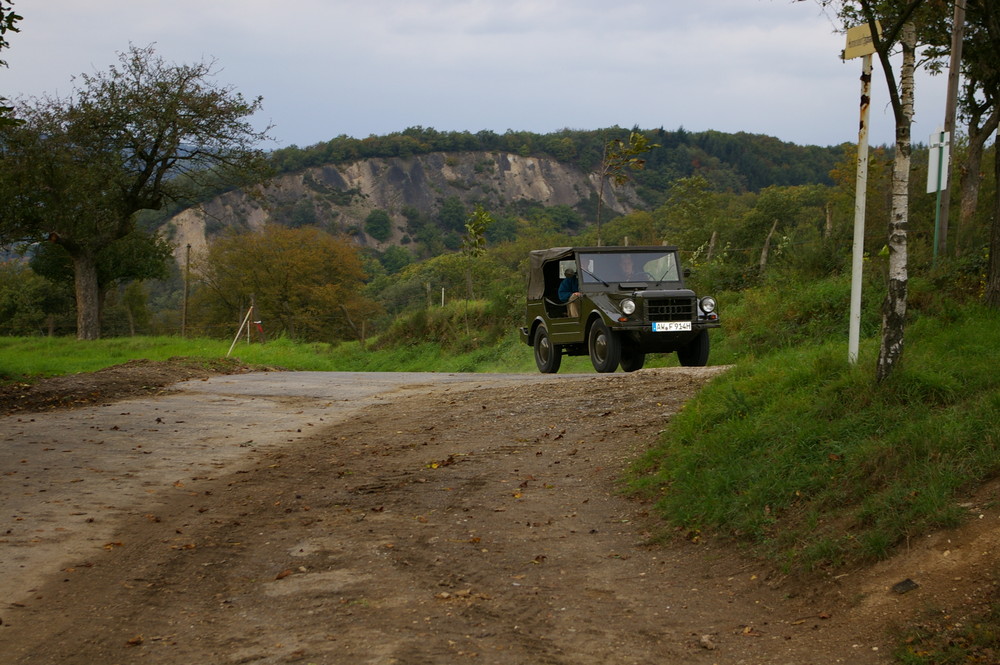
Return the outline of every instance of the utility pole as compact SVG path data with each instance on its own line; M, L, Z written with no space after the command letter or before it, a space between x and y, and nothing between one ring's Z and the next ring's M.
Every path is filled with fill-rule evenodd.
M186 244L186 257L183 290L182 316L181 323L181 334L182 338L186 337L186 330L188 310L189 283L190 279L190 265L191 243Z
M950 138L955 136L955 124L958 88L963 45L966 5L966 0L955 0L953 22L950 65L948 79L946 106L944 124L944 131ZM949 222L950 202L950 190L949 179L944 179L940 193L940 205L939 209L940 223L940 232L935 250L942 254L946 251Z

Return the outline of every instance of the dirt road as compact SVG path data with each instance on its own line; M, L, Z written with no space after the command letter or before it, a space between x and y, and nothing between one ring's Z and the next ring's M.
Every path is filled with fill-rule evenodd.
M14 415L0 420L0 488L5 524L0 543L0 662L7 664L156 663L166 665L264 663L363 664L520 663L869 664L889 662L883 630L894 599L879 590L887 573L811 587L793 583L721 546L677 537L664 541L646 505L623 498L616 490L621 469L653 440L686 400L719 369L649 369L631 374L574 376L384 375L376 385L350 375L296 378L294 373L250 374L177 384L171 394L67 411Z

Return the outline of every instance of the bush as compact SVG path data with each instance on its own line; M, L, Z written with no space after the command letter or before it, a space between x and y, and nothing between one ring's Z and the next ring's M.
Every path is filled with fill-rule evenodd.
M385 242L391 237L392 229L392 222L388 213L383 210L377 209L370 212L366 218L364 224L364 231L380 242Z

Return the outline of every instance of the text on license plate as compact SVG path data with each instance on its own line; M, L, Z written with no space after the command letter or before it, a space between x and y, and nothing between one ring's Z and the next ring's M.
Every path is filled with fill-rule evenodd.
M652 322L652 332L667 332L692 331L692 323L689 321L685 321L681 322Z

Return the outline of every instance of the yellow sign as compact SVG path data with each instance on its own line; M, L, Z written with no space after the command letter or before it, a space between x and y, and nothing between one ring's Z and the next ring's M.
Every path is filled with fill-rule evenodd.
M847 45L842 55L843 60L851 59L875 53L870 26L868 23L847 29ZM880 24L877 24L878 32L880 38L882 33Z

